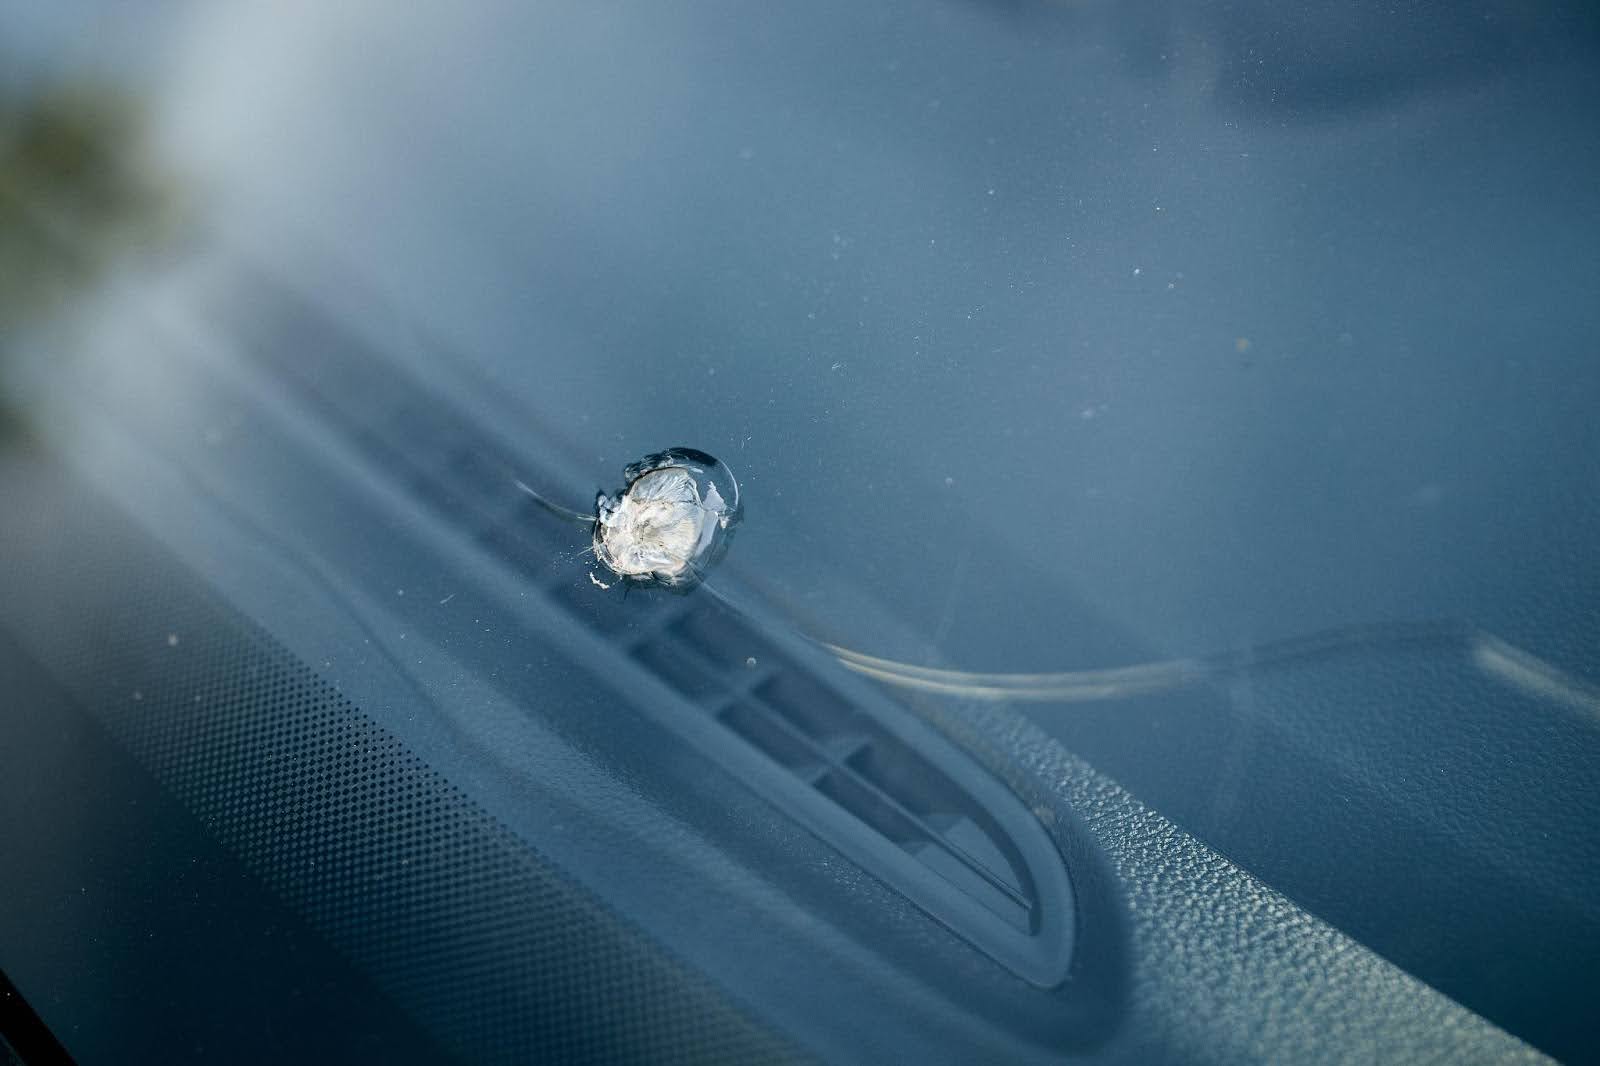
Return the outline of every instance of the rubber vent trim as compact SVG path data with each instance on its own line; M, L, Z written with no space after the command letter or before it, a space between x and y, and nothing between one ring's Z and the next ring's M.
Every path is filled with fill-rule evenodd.
M751 787L974 946L1032 985L1049 988L1064 980L1070 966L1076 909L1070 880L1050 836L1012 792L900 706L800 641L760 636L750 621L706 597L655 597L628 610L598 609L594 590L566 575L541 579L536 571L527 580L570 617L602 635L641 669L664 682L705 714L684 716L677 708L644 708L735 773ZM235 332L254 343L250 353L380 469L395 475L417 499L502 561L527 574L531 563L571 552L571 531L552 523L532 502L509 490L516 478L536 477L539 469L435 394L428 394L322 313L260 279L233 296L249 325Z

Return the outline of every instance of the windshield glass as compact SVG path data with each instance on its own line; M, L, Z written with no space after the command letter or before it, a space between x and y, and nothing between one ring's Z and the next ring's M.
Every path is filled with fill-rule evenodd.
M977 3L612 5L556 2L474 8L271 3L11 10L0 38L0 439L14 453L43 449L92 480L180 555L248 569L170 500L203 497L330 597L307 612L347 613L403 667L423 638L484 685L528 664L525 644L454 601L469 571L370 546L354 491L396 507L388 529L501 544L532 592L523 616L561 640L557 600L622 636L677 595L716 597L834 655L934 717L1001 702L1178 825L1333 926L1534 1045L1567 1056L1582 1048L1574 975L1600 948L1594 832L1575 815L1600 784L1600 419L1599 29L1584 6ZM738 495L657 471L676 504L674 541L652 541L625 467L676 447L726 466ZM580 718L592 680L546 666ZM298 452L263 443L266 422L291 426Z

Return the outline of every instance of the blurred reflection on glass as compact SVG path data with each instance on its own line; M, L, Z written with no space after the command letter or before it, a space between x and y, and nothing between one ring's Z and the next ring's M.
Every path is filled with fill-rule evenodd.
M23 412L6 398L6 365L23 332L53 319L69 302L90 292L112 264L126 255L153 248L174 231L179 201L169 177L144 151L145 120L138 99L101 86L63 86L0 99L0 439L13 440L25 430Z

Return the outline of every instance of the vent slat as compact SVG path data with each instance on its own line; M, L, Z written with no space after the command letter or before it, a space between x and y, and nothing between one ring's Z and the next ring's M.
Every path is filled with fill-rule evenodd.
M720 693L725 689L725 681L713 671L704 668L704 664L685 654L672 643L663 640L637 644L632 652L633 658L661 676L682 693L697 702L702 702L709 696Z

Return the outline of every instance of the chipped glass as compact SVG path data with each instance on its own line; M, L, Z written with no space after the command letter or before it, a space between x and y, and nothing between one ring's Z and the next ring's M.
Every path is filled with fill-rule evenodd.
M596 559L619 577L629 582L681 589L693 587L724 552L740 513L738 484L728 466L707 453L688 448L675 448L645 457L624 469L625 487L615 495L598 494L592 546Z
M615 577L632 585L657 586L684 592L698 584L724 552L742 512L738 484L729 466L707 453L687 447L676 447L646 456L624 468L624 487L614 494L598 493L593 515L586 515L553 503L519 480L517 487L558 516L592 525L592 555ZM612 586L591 572L590 581L604 590Z

